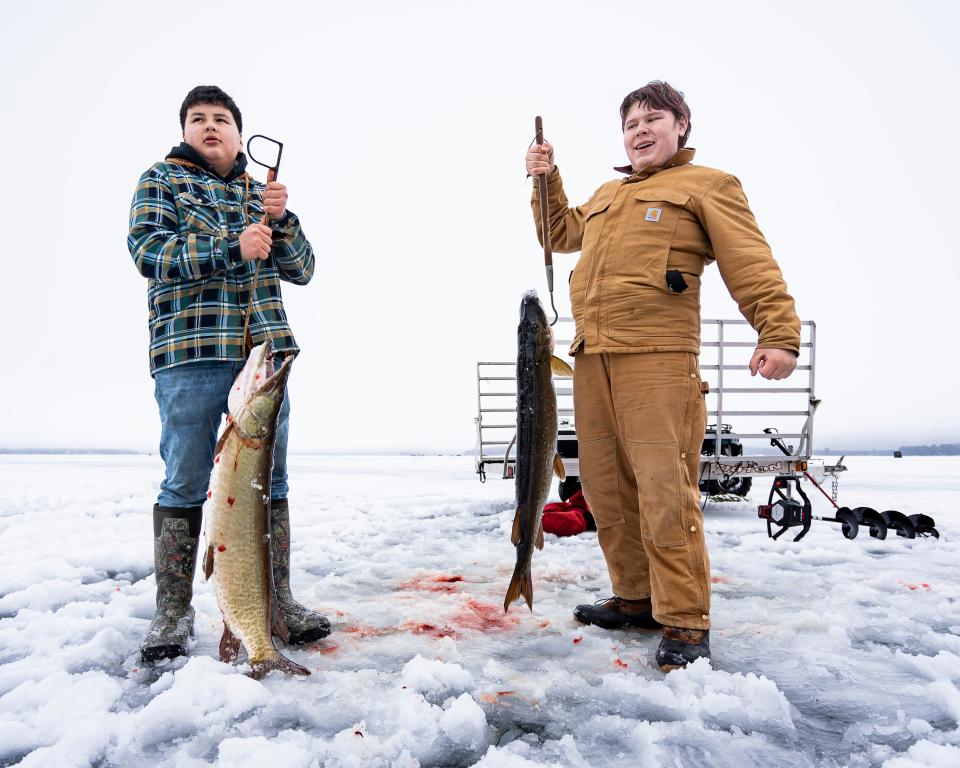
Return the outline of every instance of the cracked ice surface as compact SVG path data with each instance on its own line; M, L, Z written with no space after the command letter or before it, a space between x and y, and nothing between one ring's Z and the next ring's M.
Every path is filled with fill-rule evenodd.
M933 515L944 536L939 540L845 540L835 527L817 522L803 542L769 541L754 508L766 498L766 482L757 481L747 502L708 503L705 523L714 570L713 659L664 676L652 662L657 636L580 627L571 619L572 606L609 595L609 584L594 533L560 540L550 535L534 559L534 613L518 602L505 617L501 604L512 569L512 482L495 479L479 484L469 457L290 456L293 589L303 602L331 616L335 633L318 644L286 652L314 674L297 680L274 673L257 683L216 658L221 622L214 596L199 574L194 584L197 636L190 658L142 668L135 653L153 610L151 509L161 472L158 458L145 456L5 456L0 467L0 765L203 766L481 766L488 768L539 766L839 766L899 768L960 765L960 560L957 544L960 458L849 458L840 486L840 503ZM813 490L816 512L829 514L828 502Z

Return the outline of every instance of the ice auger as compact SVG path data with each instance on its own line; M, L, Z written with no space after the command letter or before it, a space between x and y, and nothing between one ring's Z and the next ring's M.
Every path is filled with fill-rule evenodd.
M817 516L812 514L812 504L800 485L800 476L796 474L779 475L774 479L767 503L758 507L758 517L766 520L768 536L776 540L791 527L802 527L792 541L798 541L806 535L810 528L812 520L839 523L844 536L848 539L855 539L862 527L868 528L870 537L882 540L887 537L888 531L893 530L897 535L910 539L929 536L940 538L932 517L922 514L906 515L894 510L887 510L881 513L869 507L841 507L806 470L802 468L801 473L829 500L835 511L834 517ZM780 437L773 436L770 443L789 456L790 452ZM776 429L768 428L763 431L774 436ZM779 531L773 532L774 526L778 527Z

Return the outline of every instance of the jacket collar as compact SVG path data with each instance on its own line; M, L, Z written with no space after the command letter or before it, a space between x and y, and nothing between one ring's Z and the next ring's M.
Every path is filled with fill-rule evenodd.
M616 167L613 169L638 180L644 179L660 171L670 168L690 163L693 159L696 150L693 148L682 148L662 166L656 167L650 166L646 167L639 172L635 172L631 166L624 166Z
M219 175L199 152L185 142L183 142L177 146L172 148L164 160L171 161L183 161L190 165L197 167L228 183L244 175L247 163L247 158L243 152L238 153L237 159L232 169L225 177Z

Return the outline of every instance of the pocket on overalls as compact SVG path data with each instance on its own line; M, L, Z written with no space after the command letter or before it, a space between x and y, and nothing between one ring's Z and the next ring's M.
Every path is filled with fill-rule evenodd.
M620 499L617 460L617 436L610 436L579 441L580 480L585 496L598 528L605 528L624 523L624 514Z
M677 442L655 443L630 441L628 447L640 497L642 538L653 541L656 547L674 547L686 544L686 534L683 513L681 476L682 472L681 450Z

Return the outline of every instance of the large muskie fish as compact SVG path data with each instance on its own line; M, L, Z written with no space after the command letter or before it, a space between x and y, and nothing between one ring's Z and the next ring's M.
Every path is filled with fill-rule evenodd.
M278 370L274 371L270 341L252 349L229 394L227 422L218 442L208 495L204 508L206 547L204 572L207 579L213 578L214 588L224 621L224 631L220 644L220 659L235 662L242 641L251 666L250 676L258 679L276 668L289 674L310 675L308 670L281 655L274 646L272 634L286 640L287 628L276 599L272 573L270 530L270 492L275 434L292 357L288 356Z
M554 342L552 331L535 291L530 291L523 295L518 329L516 458L516 510L511 539L516 548L516 566L503 603L506 612L513 601L523 596L531 610L533 601L531 567L534 546L543 549L542 511L550 490L553 472L563 478L563 467L556 450L557 432L557 409L552 374L572 376L573 371L566 362L553 356Z

